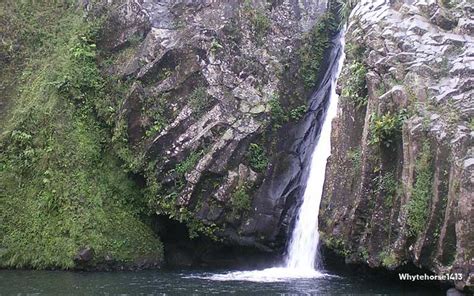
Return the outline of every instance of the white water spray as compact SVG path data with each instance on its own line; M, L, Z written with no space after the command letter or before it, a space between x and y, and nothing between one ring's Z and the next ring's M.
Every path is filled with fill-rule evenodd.
M344 58L344 38L341 36L341 54L336 65L337 69L333 76L331 84L331 92L326 113L320 133L318 141L312 155L308 179L302 202L297 217L294 230L291 237L285 266L270 268L262 270L232 272L223 274L214 274L210 276L198 277L221 281L236 280L263 282L272 282L298 278L314 278L329 275L321 273L317 270L318 264L318 246L319 240L318 219L319 209L324 182L327 159L331 153L331 145L330 141L331 133L331 124L337 113L338 96L335 90L336 82L341 70Z

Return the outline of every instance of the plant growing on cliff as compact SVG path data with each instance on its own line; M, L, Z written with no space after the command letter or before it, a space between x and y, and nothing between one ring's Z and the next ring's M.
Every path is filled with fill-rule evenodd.
M410 199L406 206L407 216L407 223L410 235L415 236L422 232L425 228L428 217L429 205L432 191L433 179L433 174L431 152L431 148L429 143L427 140L423 145L415 165L415 181Z
M330 37L336 28L334 17L332 13L325 13L320 18L317 23L306 36L302 40L302 46L299 51L299 56L301 65L300 68L300 76L303 80L306 89L310 90L314 87L320 72L320 68L324 55L325 51L330 45Z
M398 261L395 255L392 251L384 251L382 252L381 252L379 256L380 256L382 266L389 268L393 268L396 267Z
M348 70L348 78L344 83L344 87L342 90L342 97L352 102L359 108L366 105L368 100L368 95L366 82L365 78L367 73L367 70L365 66L361 61L355 60L349 65Z
M177 164L174 170L179 176L183 176L187 173L191 171L191 170L197 163L202 156L204 152L203 150L199 151L194 151L189 154L184 160Z
M333 5L336 5L339 18L339 27L342 28L342 26L348 22L349 16L353 8L354 8L358 1L356 0L335 0L337 1L332 1Z
M369 145L383 145L388 148L401 136L401 131L403 123L406 118L406 112L403 110L393 115L390 111L382 115L378 115L375 113L371 113L370 126L370 134Z
M255 171L260 172L264 171L267 167L269 162L265 151L263 147L262 148L259 144L253 143L249 144L249 149L247 155L249 162L250 165Z
M234 214L235 215L236 215L245 211L249 210L251 206L251 200L250 196L248 192L250 188L247 184L241 184L243 185L238 186L232 195L232 210Z
M289 119L287 114L281 105L278 96L274 96L269 102L270 109L271 123L274 130L276 130L280 128L284 123L288 122Z
M291 110L290 109L289 115L290 119L296 121L300 119L305 115L307 111L307 107L304 105L296 107Z
M210 49L211 53L215 54L218 50L222 49L223 47L219 42L217 39L213 39L211 43L211 45Z

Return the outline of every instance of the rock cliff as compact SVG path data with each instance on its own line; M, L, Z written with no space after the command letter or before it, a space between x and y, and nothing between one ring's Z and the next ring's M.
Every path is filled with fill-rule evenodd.
M467 289L474 284L473 182L474 178L473 122L474 102L472 79L474 69L473 50L473 7L465 1L422 1L360 1L350 16L346 37L346 58L342 74L338 82L341 95L338 116L334 123L332 135L332 154L329 161L319 220L323 240L326 246L344 256L347 263L367 263L370 267L401 268L408 263L437 274L462 273L462 279L454 279L457 289Z
M318 78L331 64L328 56L331 39L337 30L333 15L326 13L327 3L318 1L126 1L120 6L112 8L105 3L104 9L113 11L101 35L99 46L105 49L103 59L108 59L110 66L105 65L104 71L117 76L128 84L127 95L116 118L115 138L120 140L116 148L131 170L144 177L149 206L156 212L187 224L192 236L201 233L228 243L251 246L268 251L279 249L283 246L298 198L301 194L306 173L303 169L312 151L327 97L328 82ZM321 91L321 95L309 98L316 85ZM101 9L96 6L84 4L91 13Z

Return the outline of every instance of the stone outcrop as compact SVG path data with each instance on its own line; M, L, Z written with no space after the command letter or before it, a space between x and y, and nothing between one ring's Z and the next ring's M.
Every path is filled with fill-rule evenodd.
M468 2L444 1L444 5L434 1L361 1L352 12L346 36L346 61L339 82L341 96L338 116L333 125L332 140L332 153L327 169L327 175L320 213L320 229L326 246L337 251L346 258L346 262L367 264L371 267L402 268L408 263L437 274L460 273L462 278L451 279L459 290L468 290L474 283L473 181L474 177L473 132L474 98L472 84L474 65L474 39L472 34L473 8Z
M323 1L288 1L125 1L119 7L112 7L113 13L101 34L100 48L105 49L105 57L112 60L103 70L111 75L118 75L129 88L119 116L116 120L115 139L124 139L131 169L145 177L150 206L158 213L186 223L191 229L206 233L233 244L251 246L267 251L279 250L283 246L298 198L302 193L306 173L303 169L308 161L320 126L319 122L327 99L328 80L320 79L321 94L308 101L309 96L316 85L303 85L300 70L302 64L300 49L304 45L302 41L320 20L328 4ZM320 64L320 73L331 66L331 59ZM89 11L100 11L100 7L94 7L85 3ZM111 9L104 1L102 8Z

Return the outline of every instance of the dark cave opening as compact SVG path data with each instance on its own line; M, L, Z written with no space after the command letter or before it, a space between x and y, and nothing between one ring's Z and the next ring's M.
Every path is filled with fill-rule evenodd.
M239 246L233 245L224 241L215 241L203 235L190 239L187 224L171 219L164 215L153 215L151 220L152 222L151 226L153 230L160 238L164 246L164 267L169 269L182 268L199 268L203 267L212 268L235 268L240 269L265 267L274 262L278 261L279 255L261 251L254 247Z

